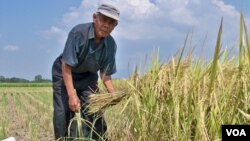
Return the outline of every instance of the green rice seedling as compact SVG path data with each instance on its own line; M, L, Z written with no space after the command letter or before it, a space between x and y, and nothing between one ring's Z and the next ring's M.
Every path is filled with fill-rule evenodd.
M32 123L34 122L30 120L29 123L29 139L34 140L34 141L39 140L38 135L39 130L38 129L38 125L36 123Z
M9 131L9 118L5 116L7 116L7 106L8 102L7 99L7 95L5 94L0 94L0 111L1 115L0 118L0 139L6 139L4 138L8 137Z
M52 85L53 84L48 82L44 83L36 83L28 82L26 83L0 83L0 87L51 87Z
M0 139L6 139L4 138L8 137L9 131L8 125L9 127L9 121L8 120L4 120L1 122L0 131Z

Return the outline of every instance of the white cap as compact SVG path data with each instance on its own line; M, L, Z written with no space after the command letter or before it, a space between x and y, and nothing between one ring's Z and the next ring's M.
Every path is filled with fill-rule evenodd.
M120 13L119 11L115 6L108 4L101 4L98 8L98 12L99 12L104 15L111 18L117 20L118 22Z

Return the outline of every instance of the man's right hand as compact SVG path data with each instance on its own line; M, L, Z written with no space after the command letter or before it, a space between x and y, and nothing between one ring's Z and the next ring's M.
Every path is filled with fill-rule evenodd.
M77 92L73 92L75 93L69 94L69 107L71 110L71 111L75 112L79 112L80 108L80 101L76 93Z
M68 103L69 101L69 106L70 110L74 112L78 112L80 109L80 101L78 97L75 89L74 88L72 79L72 75L71 68L70 66L66 64L62 61L62 73L64 81L68 94L69 99Z

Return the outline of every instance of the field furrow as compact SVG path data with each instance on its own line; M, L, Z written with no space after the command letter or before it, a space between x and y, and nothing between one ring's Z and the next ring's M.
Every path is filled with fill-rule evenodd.
M52 119L52 111L53 113L52 104L51 89L46 88L34 87L10 87L9 89L1 86L0 91L0 110L1 114L0 119L0 140L7 138L11 136L15 137L17 141L53 141L54 137Z
M25 120L21 114L21 112L19 108L15 103L15 99L18 99L14 97L18 95L15 94L8 94L7 97L8 101L7 110L7 115L9 122L9 131L8 135L10 136L14 136L18 141L24 141L29 140L28 134L29 134L28 128L27 130L25 123Z

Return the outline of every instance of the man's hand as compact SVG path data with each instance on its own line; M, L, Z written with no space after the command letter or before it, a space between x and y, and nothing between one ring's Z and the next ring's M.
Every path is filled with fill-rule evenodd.
M80 101L78 97L75 89L74 89L72 77L71 68L70 66L66 64L62 61L62 73L64 81L67 91L69 99L68 104L69 102L69 108L74 112L78 112L80 109Z
M69 94L69 108L72 110L70 111L77 112L80 110L80 101L76 93L77 92L73 92L75 93Z
M100 73L100 76L106 88L109 93L114 94L115 92L112 82L112 77L110 75L106 75L102 73Z

